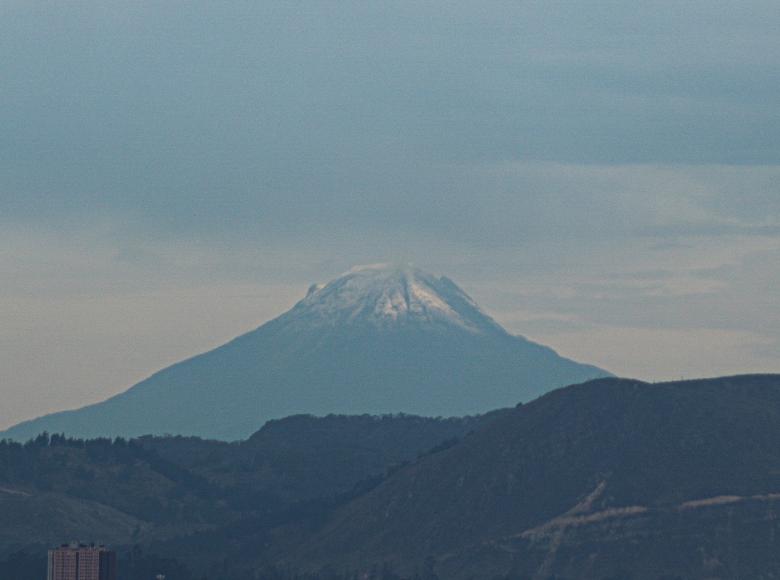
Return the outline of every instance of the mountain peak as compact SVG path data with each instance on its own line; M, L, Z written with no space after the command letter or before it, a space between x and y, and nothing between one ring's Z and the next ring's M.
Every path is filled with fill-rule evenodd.
M306 296L291 312L297 318L303 318L307 321L330 325L347 323L352 325L367 324L384 327L402 324L429 323L456 326L471 332L504 332L500 326L480 309L474 301L452 281L445 277L439 277L419 269L409 264L372 264L354 267L339 277L325 285L312 285Z
M607 375L605 371L560 357L551 349L506 332L477 306L469 296L448 278L427 273L410 265L373 265L354 268L327 284L310 286L305 297L291 310L213 350L168 367L106 401L77 410L58 413L17 425L0 436L26 439L44 431L79 436L134 436L151 433L172 433L231 439L251 434L266 421L296 414L376 414L400 412L434 416L454 416L478 413L526 401L556 387Z

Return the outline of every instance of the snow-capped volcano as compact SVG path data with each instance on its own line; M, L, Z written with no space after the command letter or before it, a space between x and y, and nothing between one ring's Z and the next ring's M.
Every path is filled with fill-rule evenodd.
M173 365L104 402L73 411L57 413L15 426L0 436L23 439L44 431L79 436L135 436L150 433L190 434L231 440L251 434L267 420L299 413L317 414L409 413L432 416L448 416L478 413L526 401L556 387L609 375L605 371L560 357L552 349L509 334L452 281L409 266L374 265L355 268L325 285L312 285L304 298L288 312L214 350Z
M313 325L370 324L381 328L392 325L420 323L427 324L451 325L473 332L503 332L502 328L481 310L473 300L447 277L437 277L408 265L377 264L366 266L358 266L326 285L313 285L306 296L290 313L290 318L297 318Z

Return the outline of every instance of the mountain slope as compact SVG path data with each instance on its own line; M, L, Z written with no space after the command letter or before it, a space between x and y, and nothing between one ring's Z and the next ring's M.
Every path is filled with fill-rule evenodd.
M221 347L165 369L107 401L81 409L53 414L17 425L0 435L24 440L44 430L82 437L174 433L225 439L244 438L268 420L295 414L372 414L404 412L432 416L457 416L483 412L533 398L553 388L609 374L602 370L562 358L551 349L507 333L451 281L413 269L380 266L355 269L323 287L313 286L306 297L290 311Z
M409 574L432 562L441 578L551 578L772 578L780 577L780 517L780 375L739 377L652 385L635 381L605 379L561 389L508 413L453 447L401 470L373 491L343 508L325 528L303 543L298 537L279 558L316 568L326 565L352 570L386 562Z

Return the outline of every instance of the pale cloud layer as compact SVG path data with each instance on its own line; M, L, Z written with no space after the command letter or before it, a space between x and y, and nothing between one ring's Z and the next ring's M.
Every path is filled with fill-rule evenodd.
M220 344L285 310L303 295L309 283L330 279L357 263L406 260L454 278L508 329L619 373L652 380L780 369L780 133L780 7L775 0L620 2L616 1L360 2L43 2L12 0L0 4L0 49L5 56L0 93L0 386L0 428L27 417L104 398L169 363Z

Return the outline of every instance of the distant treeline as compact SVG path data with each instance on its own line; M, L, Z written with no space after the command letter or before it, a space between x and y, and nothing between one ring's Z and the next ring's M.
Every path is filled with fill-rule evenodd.
M88 439L69 438L59 434L44 433L24 443L0 439L0 483L31 487L42 492L55 491L74 497L101 502L147 521L158 522L175 520L181 510L176 500L176 495L197 497L203 500L212 500L224 494L206 479L162 457L152 449L146 447L138 440L127 440L121 437ZM153 489L145 490L137 476L139 465L145 466L145 470L171 481L175 487L168 498L160 498ZM196 502L190 501L187 508L198 510L206 509L206 501ZM131 501L125 490L130 488L138 491L137 498Z

